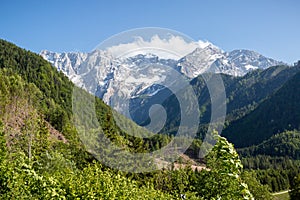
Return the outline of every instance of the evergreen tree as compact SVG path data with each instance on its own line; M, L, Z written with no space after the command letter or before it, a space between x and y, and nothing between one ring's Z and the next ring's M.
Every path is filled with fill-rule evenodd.
M298 174L294 179L294 181L291 188L290 195L291 200L299 200L300 196L300 174Z

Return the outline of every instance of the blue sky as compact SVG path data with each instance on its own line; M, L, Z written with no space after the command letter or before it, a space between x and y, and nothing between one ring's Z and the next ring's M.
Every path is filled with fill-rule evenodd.
M132 28L149 27L160 27L172 29L183 33L197 40L207 40L227 51L235 49L247 49L254 50L267 56L290 63L300 60L300 1L294 0L226 0L212 1L196 0L123 0L110 0L104 1L94 0L78 1L74 0L30 1L3 0L0 4L1 9L0 16L0 38L13 42L20 46L35 52L39 52L44 49L60 52L77 51L89 51L102 41L115 34Z

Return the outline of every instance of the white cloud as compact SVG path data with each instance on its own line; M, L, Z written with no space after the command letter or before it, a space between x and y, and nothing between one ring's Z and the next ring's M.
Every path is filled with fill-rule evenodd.
M128 57L140 54L155 54L161 58L172 59L179 59L195 50L197 47L204 48L210 44L212 44L206 41L191 42L187 42L182 38L178 36L172 36L167 39L161 39L158 35L154 35L149 41L145 40L141 37L137 37L134 42L125 44L121 44L107 48L107 49L113 56L118 57Z

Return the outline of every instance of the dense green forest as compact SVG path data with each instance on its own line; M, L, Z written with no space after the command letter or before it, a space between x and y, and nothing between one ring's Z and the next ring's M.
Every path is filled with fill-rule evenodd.
M238 149L238 153L242 158L242 162L245 169L251 170L255 170L257 178L263 184L268 184L272 191L276 191L285 190L293 185L295 176L300 173L299 147L300 143L299 138L300 134L299 131L287 131L282 133L275 135L258 145L254 145L249 147L243 148Z
M300 160L300 132L295 130L293 131L286 131L282 133L278 134L277 134L266 140L258 145L239 149L239 153L244 157L261 155L278 156L284 157L287 156L290 158L297 160Z
M217 143L201 163L204 169L200 171L192 170L191 163L179 159L177 163L183 162L183 167L175 170L175 164L169 164L170 168L137 174L119 171L101 163L84 147L73 124L74 116L72 112L72 91L75 86L66 77L38 55L20 48L4 40L0 40L0 199L179 199L183 198L192 199L272 199L270 192L291 188L291 195L295 200L299 195L300 182L299 177L299 164L296 160L299 155L299 131L287 132L273 137L256 146L235 150L232 144L215 132ZM104 134L117 145L130 152L150 152L165 146L173 137L161 134L147 139L132 136L119 128L114 120L112 111L102 100L95 98L97 120L103 128ZM202 143L199 137L193 143L185 154L195 158ZM142 131L131 121L123 119L137 133ZM283 66L281 72L288 72L292 76L296 73ZM270 94L265 94L256 101L261 101ZM233 106L232 110L246 106ZM229 76L227 82L234 81ZM128 162L125 158L119 162ZM274 90L280 89L278 84ZM287 77L282 75L281 80ZM285 157L287 152L290 157Z
M233 122L224 130L223 135L226 137L238 147L243 147L258 144L269 138L273 135L282 132L286 130L299 130L300 112L300 89L298 86L300 82L300 73L297 73L280 88L275 94L271 96L263 102L253 111L242 118L237 120Z

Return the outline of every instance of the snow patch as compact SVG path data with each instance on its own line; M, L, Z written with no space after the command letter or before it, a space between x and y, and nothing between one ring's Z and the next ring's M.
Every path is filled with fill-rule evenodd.
M256 66L251 65L247 64L249 65L245 65L246 70L254 70L259 68Z

